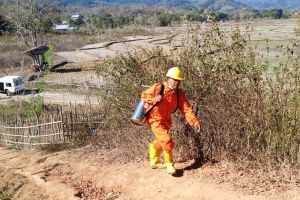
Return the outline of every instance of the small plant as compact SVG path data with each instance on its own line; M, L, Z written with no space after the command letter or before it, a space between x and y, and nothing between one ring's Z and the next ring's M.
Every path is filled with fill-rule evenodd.
M11 144L7 147L10 149L16 149L20 150L21 149L20 145L16 144Z
M17 116L21 115L29 118L34 116L38 116L42 113L44 106L43 98L45 98L41 95L37 95L33 97L31 102L24 101L20 101L10 100L8 104L8 105L3 106L5 105L0 106L0 114L4 120L8 117ZM38 88L40 92L44 92L46 88L47 84L44 80L42 80L38 82Z
M54 60L53 56L54 50L54 46L51 44L48 45L48 50L45 52L43 56L44 56L45 62L45 67L44 71L45 73L49 73L51 69L51 68L54 64Z
M33 102L31 104L24 108L23 113L26 117L31 117L40 115L43 107L43 97L39 95L35 97L34 96Z
M3 200L10 200L12 196L12 194L9 190L9 186L8 183L4 183L3 186L1 183L0 188L0 199Z
M23 109L23 111L22 113L27 117L31 117L40 115L44 106L43 99L44 97L42 95L38 95L34 97L32 102L30 104L26 104ZM44 80L40 80L38 83L38 88L41 93L45 92L46 87L47 85L45 81Z

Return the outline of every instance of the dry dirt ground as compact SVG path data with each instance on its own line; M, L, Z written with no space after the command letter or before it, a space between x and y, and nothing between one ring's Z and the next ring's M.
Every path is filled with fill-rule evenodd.
M286 191L270 190L265 192L251 191L246 188L241 188L235 187L233 183L221 181L220 177L229 174L221 170L220 165L205 165L198 168L191 168L192 161L181 163L176 163L175 166L181 173L176 176L169 175L163 170L154 170L149 168L147 160L140 159L133 162L123 162L126 158L117 150L110 151L98 150L92 150L87 147L79 149L48 153L44 151L22 150L11 149L4 147L0 147L0 190L4 182L14 181L14 195L11 199L36 200L99 199L106 200L149 200L153 199L162 200L259 200L300 200L300 192L299 188L292 188ZM240 179L244 179L243 175L240 174Z

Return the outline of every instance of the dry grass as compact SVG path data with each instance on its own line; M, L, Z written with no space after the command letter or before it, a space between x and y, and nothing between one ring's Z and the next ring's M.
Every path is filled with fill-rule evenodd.
M148 51L134 52L127 55L118 57L98 66L100 74L113 81L114 85L106 85L102 92L103 98L107 100L106 104L110 109L111 125L114 131L118 131L117 127L121 126L126 130L132 128L132 133L139 130L129 125L127 120L130 116L142 89L141 85L149 85L164 79L164 75L168 68L174 66L181 66L187 78L183 83L187 96L193 103L195 111L203 123L203 135L196 134L187 126L178 125L173 127L173 135L178 145L181 156L186 158L201 157L212 161L227 158L234 161L249 160L271 169L279 170L280 166L285 165L297 169L300 164L298 159L299 149L298 138L300 133L298 128L299 108L299 97L297 80L299 76L299 61L298 54L299 41L295 41L280 49L284 51L277 65L273 67L261 61L252 48L248 46L251 30L242 32L237 28L226 34L220 31L218 24L210 27L210 31L205 31L199 36L195 30L191 30L191 41L189 46L182 51L180 55L165 55L163 51L159 49ZM142 138L127 139L125 135L115 135L110 142L115 143L119 146L125 145L129 142L133 143L132 151L139 153L141 146L136 144L145 143ZM272 72L271 77L266 77L268 70Z
M13 173L12 170L8 170L2 169L0 171L0 199L3 200L10 200L20 189L24 185L29 181L23 176L22 175Z
M71 51L86 45L96 43L107 41L118 40L124 36L139 35L150 35L154 32L146 28L134 26L130 26L120 29L121 28L114 29L98 30L98 33L91 35L87 33L81 33L81 32L74 34L75 33L57 34L53 33L44 35L44 41L54 46L55 51ZM0 59L1 67L10 67L27 66L32 63L31 59L27 56L24 56L23 53L27 48L22 42L18 42L16 36L1 36L0 49Z
M254 163L244 161L239 163L234 163L223 160L223 161L214 165L207 165L211 170L208 171L210 172L207 176L214 179L218 184L227 183L233 185L236 190L240 190L244 193L251 195L262 194L260 193L270 194L273 192L284 192L299 186L300 184L299 173L290 168L286 166L282 166L281 170L277 171L271 170L271 168L266 168L265 166L261 166Z
M150 35L154 33L148 29L134 26L130 26L130 27L111 29L107 29L99 30L99 33L90 35L91 34L86 33L66 34L47 34L45 38L47 38L45 40L49 43L53 44L55 48L55 51L67 51L74 50L78 48L82 47L88 44L100 43L101 42L117 40L125 36L140 35Z
M11 67L22 66L22 64L27 65L25 64L29 64L29 59L25 57L24 58L23 51L26 50L26 47L19 42L17 42L15 37L11 36L1 36L0 49L1 54L0 55L0 59L1 67Z

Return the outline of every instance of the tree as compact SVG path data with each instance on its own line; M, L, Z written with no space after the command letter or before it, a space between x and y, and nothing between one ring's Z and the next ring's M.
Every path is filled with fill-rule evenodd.
M9 22L6 21L4 17L0 15L0 36L4 34L12 31L11 28L11 24L10 26Z
M6 19L14 28L19 39L23 41L29 50L34 49L40 47L43 43L43 34L48 30L51 25L50 20L51 13L52 8L48 0L2 0L0 10L3 15ZM32 57L34 67L38 70L42 71L44 68L44 60L43 51L38 55L28 54ZM48 49L44 47L40 49ZM51 1L52 3L55 1Z
M161 13L163 14L159 14L158 18L160 22L160 26L166 26L171 25L172 17L172 15L168 13Z
M283 10L281 9L275 9L270 12L272 12L272 16L273 18L278 19L282 18L283 14Z
M9 23L13 26L16 31L18 38L22 40L29 49L37 47L42 43L43 39L43 35L46 29L48 28L43 25L48 24L51 12L51 7L48 0L2 0L2 4L0 10L3 15Z

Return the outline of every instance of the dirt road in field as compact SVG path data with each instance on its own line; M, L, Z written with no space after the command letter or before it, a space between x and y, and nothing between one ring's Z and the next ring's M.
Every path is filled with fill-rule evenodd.
M192 161L183 163L176 163L176 168L180 170L176 177L170 176L163 170L154 170L149 168L147 160L138 160L134 162L124 162L125 156L117 151L112 151L108 152L103 150L94 151L87 148L50 153L9 149L4 147L0 147L0 172L1 179L0 184L6 181L3 172L22 176L28 181L19 188L12 199L35 200L42 200L46 199L55 200L80 199L94 199L143 200L149 200L153 199L162 200L235 200L263 200L267 199L274 200L300 200L300 194L299 189L282 192L270 191L265 193L250 195L249 192L239 188L235 188L230 184L216 180L212 174L219 173L215 166L204 165L198 168L191 168Z
M44 97L44 103L47 104L58 104L62 105L63 104L67 104L67 105L71 103L73 104L90 105L99 105L100 103L100 97L95 95L80 94L71 92L61 91L47 91L44 93L40 93L32 95L21 95L7 96L4 94L0 94L0 103L3 104L7 104L11 101L21 101L21 100L30 102L33 99L38 95L40 95Z
M119 54L123 54L129 52L137 50L140 48L147 49L152 49L156 47L160 47L166 52L174 50L178 47L182 47L182 42L178 39L183 36L177 36L180 34L178 33L174 34L165 35L157 36L135 36L125 37L117 41L110 41L99 43L87 45L80 48L75 51L61 52L54 53L67 61L76 63L81 62L88 62L100 60L104 60L108 58L112 58Z

